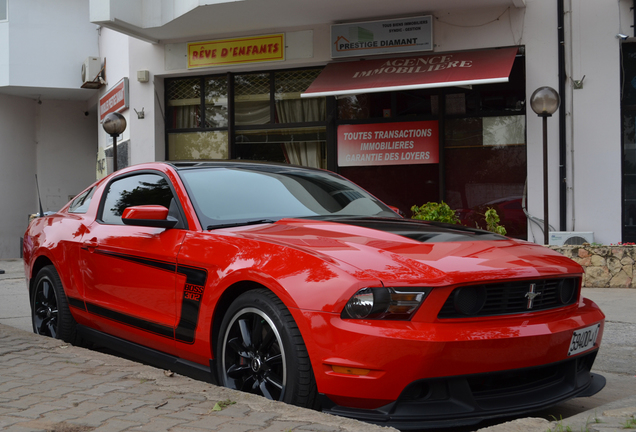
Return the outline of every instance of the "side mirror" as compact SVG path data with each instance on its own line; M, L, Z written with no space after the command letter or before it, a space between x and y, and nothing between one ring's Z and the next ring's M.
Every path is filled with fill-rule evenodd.
M140 226L164 228L173 228L178 223L177 219L171 216L168 216L169 211L166 207L158 205L140 205L126 208L122 215L122 221L125 225Z

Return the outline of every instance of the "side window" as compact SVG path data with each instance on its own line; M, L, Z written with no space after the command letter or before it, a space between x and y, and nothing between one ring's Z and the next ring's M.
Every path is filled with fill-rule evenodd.
M121 217L125 209L132 206L145 205L159 205L169 208L173 197L172 191L166 179L160 175L145 173L126 177L116 180L110 185L106 194L102 209L101 222L108 224L112 224L123 225Z
M95 188L91 188L78 196L74 199L69 207L69 213L83 214L87 211L91 201Z

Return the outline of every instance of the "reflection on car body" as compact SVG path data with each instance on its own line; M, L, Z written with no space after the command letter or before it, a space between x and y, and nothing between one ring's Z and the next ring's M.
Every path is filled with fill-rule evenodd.
M580 295L582 269L576 263L544 247L471 228L407 220L363 190L334 173L292 166L236 162L152 163L125 168L92 185L59 212L33 220L25 235L24 258L35 332L78 344L86 340L101 343L161 366L216 383L304 407L403 429L475 424L485 419L522 413L548 406L573 397L593 395L604 386L604 378L590 372L603 334L604 316L597 306Z

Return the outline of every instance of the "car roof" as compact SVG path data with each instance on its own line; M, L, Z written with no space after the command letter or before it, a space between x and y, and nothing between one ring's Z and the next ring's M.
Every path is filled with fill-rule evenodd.
M305 170L323 172L324 170L316 168L280 163L253 161L227 160L221 161L177 161L165 162L165 163L172 166L178 171L203 168L238 168L253 169L261 171L279 172Z

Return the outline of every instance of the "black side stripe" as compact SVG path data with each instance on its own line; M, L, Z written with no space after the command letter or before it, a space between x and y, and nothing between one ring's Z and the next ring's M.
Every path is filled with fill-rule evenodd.
M155 323L115 311L87 302L86 304L88 312L131 326L165 337L172 339L174 336L174 328Z
M186 277L183 294L180 319L176 328L165 326L112 310L87 302L84 306L84 302L78 299L68 300L71 306L86 310L91 313L169 338L174 338L178 341L190 344L194 343L196 327L198 322L201 303L207 279L207 271L203 268L179 265L175 263L149 259L110 251L95 249L96 253L169 272L175 272Z
M84 311L86 311L86 307L83 300L72 297L67 297L68 302L69 306L80 309Z

